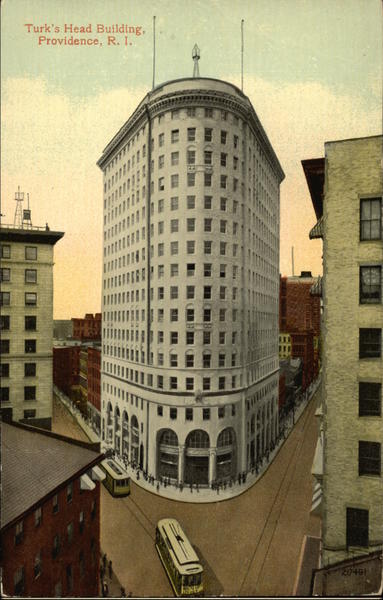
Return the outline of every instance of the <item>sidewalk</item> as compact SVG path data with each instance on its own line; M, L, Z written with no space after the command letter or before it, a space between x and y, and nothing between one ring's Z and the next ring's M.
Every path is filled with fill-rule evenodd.
M108 597L113 598L118 598L123 597L121 591L122 587L121 584L113 570L112 571L112 576L110 579L108 571L108 566L104 575L103 580L100 579L100 597L103 597L102 588L102 581L105 581L108 587ZM100 566L101 568L102 564L102 557L104 553L101 549ZM127 597L129 592L130 591L125 590ZM109 559L107 556L107 563Z
M125 464L123 460L119 455L115 454L114 459L131 478L133 482L138 482L141 487L150 492L163 497L181 502L208 503L226 500L238 496L253 486L255 482L261 478L280 450L292 430L297 424L301 416L311 401L321 383L320 374L306 397L295 407L294 415L288 416L285 423L284 437L280 438L275 447L269 454L268 461L264 455L257 472L255 468L245 474L245 481L239 485L236 479L232 487L227 483L226 488L221 487L217 489L215 493L210 488L202 487L197 490L196 486L190 487L186 485L181 489L172 485L166 485L156 480L152 483L145 479L142 471ZM88 437L93 442L101 442L101 449L104 453L111 448L106 443L101 441L99 437L86 422L81 413L64 394L54 385L54 392L56 396L73 416Z

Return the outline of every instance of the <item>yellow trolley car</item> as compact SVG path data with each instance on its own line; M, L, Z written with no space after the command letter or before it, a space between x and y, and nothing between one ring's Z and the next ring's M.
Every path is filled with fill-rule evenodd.
M108 490L112 496L117 496L115 497L130 495L130 479L127 475L114 460L110 459L106 459L101 462L101 466L106 476L103 482L105 486Z
M202 578L203 568L196 553L177 520L169 518L160 520L157 525L156 532L156 547L164 567L166 571L176 596L189 597L203 596L203 585Z

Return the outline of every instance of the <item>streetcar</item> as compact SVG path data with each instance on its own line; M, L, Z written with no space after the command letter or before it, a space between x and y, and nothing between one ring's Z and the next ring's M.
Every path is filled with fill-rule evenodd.
M156 528L156 548L176 596L181 597L190 597L203 596L203 584L202 580L203 568L196 553L177 520L171 518L167 518L159 521Z
M111 495L116 497L125 496L130 494L130 479L127 475L113 459L109 458L103 460L100 465L104 472L106 476L103 482L106 488L107 488Z

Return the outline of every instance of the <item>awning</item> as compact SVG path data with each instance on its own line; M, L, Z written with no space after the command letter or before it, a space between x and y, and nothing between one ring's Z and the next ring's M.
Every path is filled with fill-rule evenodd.
M323 492L321 484L318 481L315 485L312 500L312 504L310 513L316 515L321 515L322 513L322 504Z
M102 481L104 480L106 476L103 470L99 468L96 464L91 470L91 477L93 481Z

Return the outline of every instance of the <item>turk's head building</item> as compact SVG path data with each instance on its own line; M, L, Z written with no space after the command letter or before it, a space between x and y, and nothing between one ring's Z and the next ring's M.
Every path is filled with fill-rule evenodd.
M151 90L106 147L98 163L103 172L104 221L102 315L102 438L139 468L157 478L163 477L174 483L208 486L215 482L232 480L250 469L274 446L278 430L279 186L285 175L249 99L235 85L214 79L196 77L170 81Z

